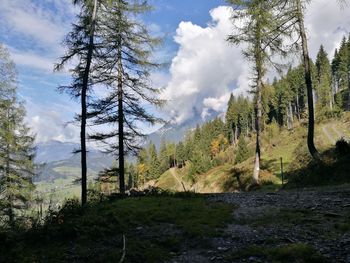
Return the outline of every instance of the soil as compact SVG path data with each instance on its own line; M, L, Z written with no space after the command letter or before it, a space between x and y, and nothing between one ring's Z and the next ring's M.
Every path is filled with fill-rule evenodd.
M252 246L262 248L273 248L287 246L293 244L308 244L324 257L326 262L350 262L350 187L337 187L339 188L291 190L268 193L255 192L243 193L211 194L207 199L211 202L224 202L233 204L232 220L225 229L221 236L208 239L209 248L184 249L170 262L196 262L200 263L211 262L271 262L263 256L247 255L238 258L232 256ZM285 262L295 262L286 258ZM310 262L306 260L301 262Z

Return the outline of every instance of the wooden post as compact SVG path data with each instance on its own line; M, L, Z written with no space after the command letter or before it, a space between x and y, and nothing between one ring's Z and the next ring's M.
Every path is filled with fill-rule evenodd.
M281 156L280 160L281 170L281 174L282 186L284 186L284 181L283 166L283 159Z

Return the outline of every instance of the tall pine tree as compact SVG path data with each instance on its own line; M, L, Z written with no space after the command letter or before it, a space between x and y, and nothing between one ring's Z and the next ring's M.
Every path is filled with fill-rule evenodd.
M72 31L67 36L64 43L68 50L66 54L62 57L60 62L55 66L55 70L61 70L67 63L73 59L77 59L78 63L72 71L73 78L73 82L71 85L59 87L60 89L65 91L75 98L80 98L81 104L81 113L78 119L80 122L81 127L80 134L80 141L81 147L79 151L81 154L81 183L82 187L81 196L82 206L87 202L87 183L86 132L88 93L93 84L91 77L91 69L93 62L93 60L97 53L97 45L94 43L95 35L97 11L99 3L99 0L73 0L73 4L80 6L80 12L77 18L77 24L74 24Z
M10 59L7 50L0 45L0 142L0 217L5 217L5 222L8 222L11 228L15 225L16 220L23 210L28 208L33 200L32 193L35 187L32 181L35 174L34 169L34 162L35 150L34 143L35 137L31 134L29 129L24 122L25 112L23 104L18 102L16 92L16 74L14 64Z
M262 90L264 86L263 82L270 59L274 54L285 55L286 51L282 49L282 37L289 36L288 23L285 25L285 18L278 10L278 1L271 0L267 1L259 0L246 1L242 0L229 0L228 2L234 5L235 9L232 18L234 26L234 33L228 37L228 41L234 44L246 43L248 46L243 53L248 60L254 65L254 81L253 85L255 98L254 97L256 139L255 162L253 174L253 179L255 183L259 183L261 148L262 107Z
M106 125L110 128L105 132L101 132L94 134L91 138L108 144L109 150L117 155L119 162L119 189L122 194L125 190L124 165L125 155L129 153L136 153L139 149L140 139L143 135L138 126L142 122L153 124L161 120L145 110L144 105L149 104L149 105L158 106L162 105L162 101L157 98L158 89L153 88L149 78L151 70L159 67L159 64L152 62L152 52L155 46L161 42L158 38L153 38L137 16L152 9L146 2L119 0L115 0L109 5L101 7L101 22L102 26L101 35L101 45L103 49L101 53L101 62L97 70L96 78L99 83L106 85L109 89L106 96L91 103L92 109L89 114L95 125Z

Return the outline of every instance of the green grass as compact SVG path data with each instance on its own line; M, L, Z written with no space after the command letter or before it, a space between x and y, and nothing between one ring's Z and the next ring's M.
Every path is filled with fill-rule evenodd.
M60 212L54 213L49 218L44 226L1 239L0 244L0 255L6 255L5 261L12 262L118 262L122 252L122 234L126 236L126 246L127 254L125 262L163 262L171 257L172 253L177 253L184 247L206 247L206 238L221 235L221 230L231 217L233 207L227 204L219 203L208 203L204 197L191 195L191 196L182 195L180 196L167 195L163 196L121 199L113 201L107 201L88 206L84 209L80 208L78 204L74 202L67 203Z
M157 187L159 187L159 188L171 191L181 191L182 189L182 187L178 182L172 175L170 171L168 170L161 176L157 183Z
M254 258L264 259L260 262L268 262L277 263L281 262L296 263L318 263L327 262L325 258L314 249L314 248L306 244L299 243L278 247L272 248L268 247L264 247L252 246L241 250L235 251L229 256L226 258L230 260L255 257Z
M325 162L320 165L316 165L310 161L310 155L307 149L307 124L295 122L295 126L293 130L289 131L285 129L280 129L276 124L266 125L265 130L262 135L261 184L259 188L251 188L254 157L252 156L247 160L239 164L228 163L213 168L203 174L197 175L193 185L186 181L186 168L181 169L177 169L177 173L188 189L192 187L197 193L222 192L230 192L238 190L254 190L268 192L274 192L282 188L281 167L281 157L283 162L284 182L289 188L309 186L338 185L350 182L350 164L347 157L341 160L336 158L332 146L322 128L326 127L328 131L335 140L338 136L331 127L335 127L339 132L350 138L349 121L350 123L350 114L345 114L342 119L326 120L316 125L315 134L315 143ZM184 190L168 171L159 178L157 186L165 190L180 191ZM248 145L251 151L254 147L254 136L248 138ZM235 151L231 149L233 156Z
M80 167L75 167L63 166L60 166L53 168L54 171L63 175L69 176L72 177L79 177L81 173L81 171ZM88 169L88 177L94 177L97 175L96 172L90 169Z

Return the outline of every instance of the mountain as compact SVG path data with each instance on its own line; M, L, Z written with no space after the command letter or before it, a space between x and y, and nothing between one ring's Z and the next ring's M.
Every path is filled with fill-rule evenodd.
M36 182L43 181L51 182L57 179L73 178L80 178L80 154L73 154L74 151L80 148L80 145L76 143L55 141L53 140L46 142L37 144L37 150L36 163L45 163L38 170L38 175L35 179ZM195 113L192 118L183 123L179 124L169 122L155 132L148 135L147 142L153 142L159 150L162 139L168 142L178 142L182 140L187 132L195 127L202 124L207 121L219 116L214 112L210 112L207 118L203 119L199 113ZM106 168L110 167L115 159L115 157L101 152L95 149L89 148L87 156L88 176L92 177L96 177L98 173ZM128 157L128 161L133 161L133 157Z
M71 177L76 178L80 178L80 154L73 154L73 150L79 149L79 144L54 141L49 141L47 142L37 144L37 150L36 163L45 163L38 168L38 175L35 179L35 181L53 181L57 179L63 179ZM87 156L88 176L92 177L96 177L99 172L106 168L110 167L113 163L114 157L97 150L89 148L88 151Z
M38 163L46 163L63 160L68 159L73 156L73 151L80 148L80 145L75 143L66 142L62 142L53 140L50 141L36 144L37 152L37 153L35 161Z
M173 142L177 143L182 140L183 140L187 132L193 129L198 125L202 125L204 122L215 119L219 116L217 112L213 111L209 112L206 118L202 118L200 114L195 111L194 117L180 124L170 122L166 124L158 130L148 135L147 139L147 143L151 142L155 144L156 148L159 149L162 140L169 142Z

